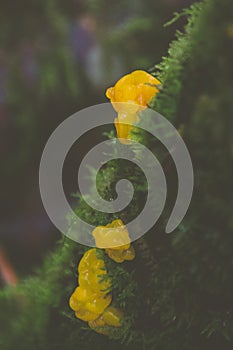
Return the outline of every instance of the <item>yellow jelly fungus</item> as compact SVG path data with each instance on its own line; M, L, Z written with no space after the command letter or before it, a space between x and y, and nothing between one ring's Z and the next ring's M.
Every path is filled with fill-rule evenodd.
M102 316L103 320L107 325L115 327L121 327L121 321L123 314L120 310L114 307L110 306L107 308L106 308Z
M123 223L122 220L115 220L111 223L104 226L99 226L94 229L92 233L95 239L96 244L98 248L110 248L118 250L127 249L130 247L130 239L128 231L126 227Z
M100 317L95 320L91 321L88 322L89 326L98 333L102 334L107 335L110 333L110 327L120 327L122 326L121 321L123 314L120 310L114 307L109 306Z
M114 105L114 102L128 102L137 104L137 105L146 107L150 101L159 90L158 87L161 84L160 81L148 73L141 70L137 70L133 72L124 76L118 81L114 87L107 89L106 95ZM119 111L117 104L113 107L116 107L116 111ZM133 109L132 112L136 112ZM121 108L121 106L118 107Z
M135 257L135 253L134 248L130 246L130 239L128 231L126 227L121 220L114 220L113 222L105 226L99 226L94 229L93 233L97 247L106 249L106 252L111 259L118 263L121 263L126 260L133 260Z
M82 310L81 306L75 313L75 316L81 320L84 321L89 322L91 320L96 320L94 319L98 318L99 314L96 314L86 310L86 309L83 308Z
M102 296L98 294L88 290L81 287L77 287L72 295L70 299L69 304L72 310L75 311L75 315L82 320L87 321L94 320L98 318L110 304L112 299L111 295L109 294L105 296L104 295Z
M74 292L70 298L69 302L70 308L74 311L77 318L79 318L84 321L94 320L99 317L99 313L94 313L90 311L88 311L85 307L85 303L78 300L76 295L75 292Z
M148 73L144 71L140 70L135 71L126 75L119 80L114 87L107 88L106 94L107 98L109 98L114 108L118 113L118 117L114 121L118 137L121 143L129 144L130 137L130 133L132 129L134 123L138 122L139 119L137 113L143 109L147 108L148 104L153 97L159 92L158 86L161 84L160 81Z
M88 249L90 250L86 251L79 263L78 270L79 273L83 271L88 271L88 270L92 264L96 262L97 259L96 254L96 249L94 248L92 249Z
M111 286L111 282L109 278L102 278L107 275L107 272L103 260L97 258L96 253L96 249L89 249L84 255L80 262L78 267L79 277L78 281L80 286L91 290L96 293L103 294L108 293Z
M135 123L138 122L138 119L136 114L130 115L127 111L123 114L119 114L118 112L118 117L114 119L114 123L119 141L123 144L130 144L131 136L131 132L133 129Z
M80 262L78 267L79 277L79 287L76 288L69 301L70 308L75 312L76 317L84 321L92 321L97 319L111 303L112 297L109 291L111 286L111 282L109 278L102 279L103 276L107 275L107 273L104 262L103 260L97 258L96 249L90 249L85 253Z
M135 251L133 247L129 247L131 248L124 250L106 249L106 252L111 259L118 263L121 263L125 261L125 260L130 261L134 259L135 257Z
M99 319L96 320L92 321L89 321L88 323L89 327L95 331L96 332L103 335L109 335L109 327L106 327L106 326L103 320Z

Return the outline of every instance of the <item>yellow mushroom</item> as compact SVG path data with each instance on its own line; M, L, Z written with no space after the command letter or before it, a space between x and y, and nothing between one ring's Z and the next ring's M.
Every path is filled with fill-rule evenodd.
M107 89L106 94L112 104L114 108L118 113L118 117L114 121L118 137L121 143L130 143L130 133L132 129L134 124L139 120L137 113L142 110L146 108L151 100L159 91L160 81L148 73L141 70L137 70L133 72L122 77L114 86Z
M111 259L118 263L121 263L126 260L133 260L135 257L135 253L134 248L130 246L130 239L128 231L122 220L118 219L109 224L105 226L99 226L94 229L92 233L95 239L97 247L102 248L106 248L106 252Z

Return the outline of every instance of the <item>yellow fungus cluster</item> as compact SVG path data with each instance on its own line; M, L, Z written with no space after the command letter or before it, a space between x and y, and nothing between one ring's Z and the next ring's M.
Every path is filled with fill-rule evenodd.
M76 317L84 321L88 321L97 319L103 312L108 306L111 302L112 297L109 293L109 289L111 284L109 279L101 279L107 272L103 260L97 258L96 253L96 249L90 249L85 253L80 262L78 268L79 277L78 280L79 286L75 290L70 299L70 305L71 309L75 311Z
M159 92L160 81L148 73L141 70L137 70L133 72L122 77L114 86L107 89L106 94L107 97L111 102L114 108L118 113L118 117L114 121L118 137L121 143L127 144L130 143L130 133L133 127L133 124L139 121L137 113L142 110L147 108L148 104L153 97Z
M75 313L76 317L84 321L88 322L89 327L101 334L109 334L109 327L121 327L121 322L123 315L120 310L110 305L112 300L111 287L111 281L108 277L106 268L103 260L97 257L97 249L93 248L86 252L79 263L78 270L79 275L78 280L79 285L75 290L70 298L69 303L71 308ZM139 121L138 112L147 108L149 102L159 91L160 81L145 71L138 70L121 78L114 87L109 88L106 93L118 115L114 121L119 141L126 144L130 142L130 133L135 123ZM135 252L130 243L130 239L128 231L122 220L118 219L104 226L99 226L94 229L92 233L98 248L104 249L108 256L117 263L135 259Z
M103 278L107 273L103 259L98 259L95 248L94 248L87 251L82 258L79 264L78 269L79 276L78 279L79 286L75 290L71 296L69 302L70 307L75 313L76 317L84 321L88 322L89 326L99 333L108 334L108 330L105 326L120 327L121 325L121 321L122 313L117 308L109 307L112 300L112 296L109 292L111 287L111 282L109 278Z
M96 245L99 248L104 248L109 257L113 260L118 263L122 263L126 260L133 260L135 256L134 248L130 244L130 239L128 231L126 227L123 223L122 220L118 219L109 224L105 226L100 226L96 227L92 233L95 239Z

